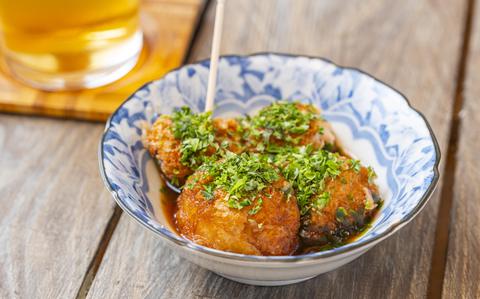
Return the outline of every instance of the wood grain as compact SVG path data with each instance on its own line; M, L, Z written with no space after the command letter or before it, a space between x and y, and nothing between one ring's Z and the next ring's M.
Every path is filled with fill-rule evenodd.
M454 94L456 69L461 45L463 22L466 6L466 1L375 1L317 1L233 0L227 2L222 52L226 54L265 51L286 52L328 57L339 64L358 67L385 81L405 93L415 107L426 115L438 137L442 150L445 150ZM347 266L300 284L275 288L247 286L229 281L180 259L155 236L123 215L113 237L89 294L90 298L223 298L230 297L253 298L305 298L328 297L351 298L408 298L426 296L438 206L438 193L434 195L424 211L410 224L399 232ZM190 59L195 60L208 57L213 21L213 10L211 6Z
M480 161L477 156L480 145L478 129L480 125L480 104L479 100L480 94L480 75L478 71L480 67L480 6L477 2L474 14L474 22L471 37L471 43L467 58L466 77L464 84L464 105L460 115L461 119L460 136L456 158L457 166L455 173L455 186L453 190L453 206L451 214L451 220L446 268L443 287L443 298L480 298L480 239L480 224L479 220L480 214Z
M112 213L114 206L109 194L104 188L98 172L97 147L103 126L72 121L61 122L47 119L0 115L0 298L71 298L75 297Z
M43 92L24 85L12 79L6 70L0 71L0 111L28 114L44 115L67 118L74 118L92 120L106 120L111 113L134 91L148 81L159 78L169 70L181 64L188 50L192 34L197 23L197 19L204 4L205 0L144 0L141 7L141 23L144 34L144 47L138 63L132 71L123 78L116 82L99 88L89 90L69 92Z

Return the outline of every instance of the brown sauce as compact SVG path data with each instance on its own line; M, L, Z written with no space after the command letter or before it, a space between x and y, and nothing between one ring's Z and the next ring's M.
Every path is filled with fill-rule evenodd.
M175 219L175 214L178 208L176 202L179 195L175 192L167 187L165 183L163 178L161 178L162 182L162 186L160 190L160 199L161 207L166 219L168 227L179 234L181 233L178 231Z
M303 244L303 243L300 239L300 244L298 249L297 249L293 255L299 255L313 253L321 251L323 251L335 248L340 247L349 243L351 243L358 239L368 231L371 225L370 225L373 220L374 219L369 219L368 221L367 219L367 224L360 230L353 234L342 242L337 244L333 244L317 245L309 245Z

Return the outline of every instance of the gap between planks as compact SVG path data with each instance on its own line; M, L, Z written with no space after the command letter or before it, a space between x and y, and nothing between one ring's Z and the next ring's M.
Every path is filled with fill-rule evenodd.
M113 214L109 220L93 258L90 263L81 285L77 294L76 298L86 298L86 297L91 286L102 261L108 245L122 215L122 211L118 205L115 205Z
M113 214L111 216L105 229L96 251L85 274L76 297L77 299L86 298L97 273L114 232L115 232L116 228L123 213L121 209L118 205L115 205ZM210 0L205 0L202 7L200 8L200 12L197 17L196 24L190 39L188 49L182 63L183 66L190 58L193 48L199 32L204 23L206 13L212 1Z
M205 0L203 3L203 7L200 8L200 12L197 17L196 23L196 27L194 28L193 33L189 42L188 51L187 49L186 54L182 62L182 65L186 64L191 58L191 55L193 51L194 45L196 44L196 40L197 40L201 29L204 25L205 24L206 14L210 6L213 1L211 0Z
M440 203L437 218L434 244L431 262L431 267L428 284L427 294L427 298L441 298L442 294L446 265L449 241L449 233L451 218L451 213L454 195L455 176L457 165L456 161L460 134L461 120L461 112L464 106L464 85L473 23L475 0L468 0L465 16L465 23L461 48L457 71L453 106L451 118L451 123L448 138L448 143L443 174L443 181L440 198Z

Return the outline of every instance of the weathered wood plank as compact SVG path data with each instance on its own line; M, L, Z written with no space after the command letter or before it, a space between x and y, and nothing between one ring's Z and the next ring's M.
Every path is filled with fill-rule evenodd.
M76 295L114 208L109 194L104 188L98 172L97 147L103 126L71 121L61 122L47 119L0 115L0 298L72 298Z
M456 68L461 43L465 1L316 1L256 1L232 0L227 3L222 53L247 53L259 51L279 51L327 57L340 64L359 67L403 91L411 100L412 104L425 114L434 128L442 149L446 148L447 137L454 92ZM349 265L338 270L297 285L273 288L247 286L226 280L176 257L175 253L165 247L159 239L123 215L89 294L90 298L171 297L185 298L200 297L208 298L235 297L249 298L270 297L313 298L317 297L362 298L391 298L422 297L426 295L438 205L437 193L421 214L408 226ZM208 57L213 21L213 11L211 6L195 48L192 60Z
M455 174L455 184L450 226L449 242L447 258L447 263L443 287L443 297L448 298L480 298L480 224L479 220L480 214L480 161L477 156L480 145L478 129L480 125L480 104L479 100L480 94L480 75L478 71L480 67L480 6L477 2L474 14L474 22L471 34L471 43L466 68L466 78L464 84L464 106L461 114L462 124L460 128L461 132L456 159L457 167Z

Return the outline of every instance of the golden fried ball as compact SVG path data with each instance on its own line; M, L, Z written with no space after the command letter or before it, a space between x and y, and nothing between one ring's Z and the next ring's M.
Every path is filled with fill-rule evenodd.
M177 201L178 209L175 215L177 227L183 236L198 244L212 248L236 253L254 255L290 255L295 252L299 245L298 232L300 224L300 216L295 196L290 195L288 199L284 191L290 185L282 177L257 195L256 201L261 198L263 202L260 210L255 215L249 215L249 211L254 208L254 204L245 207L240 210L229 207L226 201L227 193L223 190L215 190L213 199L207 200L202 193L203 186L211 181L211 178L203 177L201 172L197 172L187 180L187 185L192 184L192 186L183 190Z
M172 121L169 116L163 115L157 119L153 125L144 132L144 142L145 146L153 157L157 160L164 175L170 180L174 179L178 181L178 185L183 185L189 175L195 172L191 168L181 163L181 140L175 138L172 131ZM240 132L241 129L238 121L234 119L226 119L218 118L213 120L213 124L215 135L215 141L217 144L213 144L204 155L209 156L214 154L219 146L223 143L227 144L227 149L233 152L238 153L242 151L242 138Z
M159 163L159 165L164 175L170 180L176 178L180 184L183 184L188 176L194 171L180 162L181 156L180 147L181 149L181 141L175 138L172 131L172 121L170 117L166 116L161 116L156 121L149 129L147 129L144 135L144 143L153 158L154 157Z
M334 178L327 178L325 186L325 191L329 193L330 200L324 208L320 209L312 209L302 220L302 226L300 230L300 235L304 243L308 245L324 245L328 243L335 244L341 243L362 229L374 214L380 201L379 193L377 187L371 180L372 172L364 167L359 167L358 171L344 163L343 169L339 175Z

